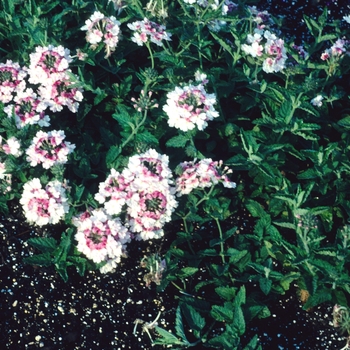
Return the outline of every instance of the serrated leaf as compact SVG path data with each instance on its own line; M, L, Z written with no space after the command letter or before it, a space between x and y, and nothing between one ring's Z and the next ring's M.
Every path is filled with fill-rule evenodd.
M259 344L259 339L257 334L254 335L254 336L244 348L243 350L252 350L256 349L256 348Z
M268 295L271 290L272 285L272 281L269 279L265 277L261 277L259 280L259 284L260 288L265 295Z
M39 254L27 257L26 257L23 259L24 263L35 265L44 266L49 266L52 264L52 260L51 256L49 252L46 253L40 254Z
M176 311L175 328L176 333L183 341L188 342L188 341L185 334L184 329L181 312L180 306L178 306Z
M113 164L119 155L120 153L120 148L116 146L111 146L108 151L106 155L106 164L108 168L114 167L113 166Z
M233 300L236 294L236 288L232 287L224 287L223 286L215 288L215 292L222 298L227 301Z
M311 105L304 102L305 103L301 103L301 104L298 108L303 110L317 117L319 117L320 114L319 114L318 110Z
M54 251L57 247L57 242L54 238L50 237L35 237L27 240L28 244L38 249L42 252L44 253L48 252L50 253Z
M169 147L180 148L184 148L186 145L188 141L188 139L186 136L182 135L178 135L173 137L166 142L166 146Z
M234 311L234 316L233 325L237 330L239 335L243 335L245 332L246 327L245 320L241 307L236 307Z
M275 221L272 223L278 226L288 228L293 230L297 229L296 228L295 224L287 222L281 222Z
M176 275L181 279L186 278L195 274L198 270L198 268L194 267L183 267Z
M86 268L87 263L87 259L82 257L76 256L70 256L69 255L68 260L72 262L77 269L78 272L80 276L84 276L84 275Z
M350 116L348 116L338 121L337 124L345 128L350 128Z
M212 317L216 320L220 322L225 322L232 323L234 316L234 314L232 310L222 306L218 305L213 305L211 310L210 313Z
M314 294L310 296L306 302L303 307L304 310L307 310L311 308L321 304L328 301L332 300L332 296L330 290L326 289L321 289Z
M261 217L265 215L267 215L266 214L262 206L257 202L253 200L249 199L248 199L245 204L246 207L253 217Z
M190 329L192 329L199 332L204 328L206 323L204 317L202 317L200 313L190 305L182 302L180 305L181 306L181 310L186 320L186 321L190 327Z
M154 340L153 344L158 345L186 345L173 334L169 332L164 329L157 326L155 326L156 333L157 332L160 336L160 338L158 338L155 340Z

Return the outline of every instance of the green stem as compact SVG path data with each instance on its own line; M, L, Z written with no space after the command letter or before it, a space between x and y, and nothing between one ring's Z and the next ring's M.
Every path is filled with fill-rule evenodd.
M151 61L151 68L154 69L154 59L152 51L150 47L150 46L149 42L146 42L145 44L149 52Z
M139 129L144 123L146 119L147 115L147 110L145 110L144 113L142 120L133 128L132 132L127 139L123 142L121 146L119 147L120 151L126 146L137 133Z
M218 218L214 218L215 221L219 231L220 241L220 255L223 263L225 264L224 248L223 235L221 226Z

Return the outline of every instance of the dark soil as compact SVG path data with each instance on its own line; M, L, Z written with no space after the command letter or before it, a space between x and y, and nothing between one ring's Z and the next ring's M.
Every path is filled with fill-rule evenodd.
M129 258L124 259L115 273L103 275L96 271L88 272L85 277L79 276L73 269L69 271L70 279L66 284L51 268L41 268L22 264L22 257L30 255L31 248L25 243L28 238L35 236L38 232L28 227L20 220L2 217L0 231L0 291L1 329L0 338L1 348L19 350L23 349L66 350L78 349L87 350L101 349L105 350L128 349L152 349L151 342L147 334L142 332L142 323L134 333L135 320L140 319L146 322L152 322L161 311L158 325L168 329L174 329L174 311L177 305L175 297L170 290L157 294L154 287L148 288L143 280L144 270L139 263L144 255L161 250L161 246L169 243L166 236L163 240L152 242L135 242L129 246ZM331 325L331 305L321 306L309 312L303 311L294 291L271 307L272 316L267 319L257 320L247 326L246 341L258 333L263 350L296 349L310 350L323 349L339 349L345 345L345 338L338 334ZM202 345L195 348L201 349Z

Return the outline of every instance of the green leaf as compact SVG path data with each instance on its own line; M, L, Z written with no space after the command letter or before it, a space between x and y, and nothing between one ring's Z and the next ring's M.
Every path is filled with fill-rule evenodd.
M176 333L183 341L188 342L188 341L185 334L184 329L181 312L180 306L178 306L176 311L175 328Z
M115 161L119 155L120 153L120 148L116 146L112 145L114 146L111 146L106 155L106 164L108 168L112 168Z
M223 286L215 288L215 292L222 298L227 301L233 300L236 294L236 288L232 287L226 287Z
M76 268L80 276L84 276L86 268L87 263L87 259L82 257L76 256L68 256L67 260L71 261L74 265Z
M52 260L51 256L49 252L46 252L46 253L34 255L32 256L26 257L23 259L24 263L29 264L43 266L49 266L52 264Z
M158 338L155 340L154 340L153 344L158 345L187 345L176 337L176 336L169 332L157 326L155 326L155 329L158 334L159 334L160 338Z
M198 271L198 268L194 267L183 267L176 275L181 279L183 279L193 275Z
M66 261L69 250L71 246L71 233L66 234L64 231L61 236L61 240L59 245L57 249L56 250L54 260L53 260L56 265L59 266L60 263Z
M256 349L259 343L259 339L257 333L244 348L243 350L252 350Z
M246 328L245 319L241 307L236 307L234 311L234 316L233 325L237 330L238 331L238 335L243 335L245 332Z
M261 204L251 199L248 199L245 204L246 207L253 217L259 217L259 218L265 215L267 215L266 214Z
M57 242L54 238L50 237L34 237L36 238L31 238L27 240L28 244L38 249L42 252L44 253L48 252L50 253L54 251L57 247Z
M169 147L180 148L184 148L186 145L188 141L188 139L186 136L182 135L178 135L173 137L166 142L166 146Z
M234 314L232 310L226 307L217 305L213 305L211 310L210 313L212 317L216 320L220 322L225 322L232 323L232 322L234 318Z
M204 318L200 315L201 314L190 305L186 303L180 302L181 310L190 328L191 329L199 332L204 328L206 323Z
M316 294L310 295L310 296L306 302L303 307L304 310L307 310L311 308L321 304L328 301L332 300L331 290L324 288L314 293Z
M350 116L348 116L338 121L337 124L345 128L350 129Z
M259 282L259 284L260 288L265 295L268 295L271 289L272 285L272 281L269 279L265 277L260 277Z

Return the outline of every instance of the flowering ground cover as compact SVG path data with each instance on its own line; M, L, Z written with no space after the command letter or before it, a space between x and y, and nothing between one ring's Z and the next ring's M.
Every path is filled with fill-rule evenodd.
M332 339L332 345L350 347L349 294L349 122L349 52L350 10L344 6L335 17L333 8L307 3L318 11L302 15L302 33L287 26L291 20L276 13L271 2L178 0L124 1L115 0L33 1L3 0L0 9L0 209L3 214L1 296L8 320L3 323L9 347L74 348L185 348L254 349L290 347L325 348L324 333ZM275 343L264 332L264 324L272 325L274 317L280 323L286 303L293 304L297 317L284 322L312 324L312 338L297 336L288 340L279 332ZM35 321L22 323L27 313ZM28 288L32 293L22 293L21 288Z

